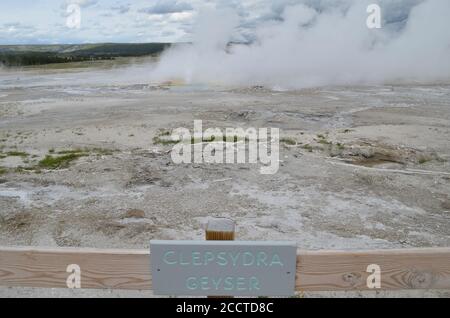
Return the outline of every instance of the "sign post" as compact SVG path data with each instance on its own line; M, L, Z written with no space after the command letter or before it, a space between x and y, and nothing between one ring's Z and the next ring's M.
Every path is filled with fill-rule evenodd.
M210 218L207 224L205 234L205 239L209 241L233 241L235 238L235 223L233 220L224 218Z
M210 218L206 226L205 235L205 239L208 241L234 241L235 237L235 229L236 225L234 221L230 219L222 218ZM209 298L234 298L231 296L209 296Z

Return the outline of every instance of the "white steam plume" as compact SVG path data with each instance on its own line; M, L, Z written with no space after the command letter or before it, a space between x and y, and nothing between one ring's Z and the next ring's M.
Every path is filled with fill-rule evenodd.
M214 83L230 85L260 85L290 89L315 86L336 85L373 84L401 81L410 82L414 81L429 82L450 79L450 0L389 0L379 1L383 11L384 23L382 29L369 29L366 24L367 16L367 5L375 1L348 0L334 1L336 5L332 6L330 1L301 1L287 1L288 5L281 9L280 19L273 19L254 27L254 40L248 45L237 45L227 47L239 28L239 16L231 10L217 9L200 13L192 45L176 46L165 53L157 67L152 72L152 80L167 80L180 79L190 83Z

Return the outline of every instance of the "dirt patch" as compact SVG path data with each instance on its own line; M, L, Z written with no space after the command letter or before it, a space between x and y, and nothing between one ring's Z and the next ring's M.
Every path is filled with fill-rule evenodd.
M441 205L443 209L450 211L450 200L447 200L443 202L442 203Z
M151 167L138 167L132 169L131 176L129 180L126 184L126 187L131 188L137 186L150 185L155 184L161 181L162 179L162 173L158 170Z
M35 223L35 217L32 213L28 212L19 212L19 213L7 215L7 216L0 217L0 230L6 232L13 234L17 233L18 234L29 231L35 226L34 221Z
M407 165L419 165L434 161L440 160L439 156L432 152L423 151L415 149L403 147L398 147L390 145L377 143L362 144L353 144L342 149L342 151L338 157L342 158L346 162L352 164L368 167L376 167L384 165L393 165L397 168L405 167Z
M401 161L402 158L395 156L391 155L393 154L374 153L367 157L361 156L363 157L356 157L356 159L348 160L344 161L351 164L353 164L368 167L375 167L388 164L397 164L403 166L407 163L405 161Z
M81 246L81 240L68 230L68 229L73 225L63 220L60 220L57 224L53 233L53 238L57 244L58 246L65 247L77 247Z
M133 209L129 210L125 213L124 218L145 218L145 212L142 210L136 209Z
M143 234L147 234L156 233L159 229L150 220L144 219L138 220L134 219L121 219L119 220L108 220L97 222L96 227L96 231L100 232L107 236L117 236L129 238L133 238L139 236Z

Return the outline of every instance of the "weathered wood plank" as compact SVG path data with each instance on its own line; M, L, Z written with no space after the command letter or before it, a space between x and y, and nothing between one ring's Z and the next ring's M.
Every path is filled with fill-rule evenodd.
M205 232L205 239L215 241L233 241L235 238L235 223L233 220L225 218L210 218L208 221Z
M387 250L375 251L319 251L315 252L301 251L298 254L296 290L308 291L366 290L367 268L371 263L381 266L382 276L381 286L383 290L416 289L450 289L450 247L429 249ZM148 250L112 250L69 248L58 248L52 249L25 247L15 247L4 248L0 247L0 286L20 286L54 288L67 288L66 281L69 275L66 271L68 264L78 264L81 268L81 288L151 290L150 254Z
M75 264L79 265L81 269L81 288L94 289L119 289L144 290L151 289L151 279L149 251L143 250L112 250L65 248L52 249L32 248L0 248L0 285L7 286L19 286L53 288L67 288L66 281L70 274L66 272L68 265Z
M370 274L367 270L368 266L372 264L380 265L381 271L381 290L421 289L450 289L450 248L432 248L428 249L382 250L347 252L349 251L326 251L308 252L304 251L299 253L297 263L297 277L296 290L315 291L362 290L367 290L367 279Z

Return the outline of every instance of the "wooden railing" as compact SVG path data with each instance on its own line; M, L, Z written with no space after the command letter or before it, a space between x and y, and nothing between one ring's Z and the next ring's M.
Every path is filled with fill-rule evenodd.
M374 287L367 283L373 273L371 268L374 264L380 271L381 290L436 289L450 289L450 248L425 248L419 249L349 251L298 251L296 271L296 291L336 291L369 290ZM81 288L90 289L109 289L152 290L151 265L150 250L139 250L125 249L121 250L107 249L64 248L14 247L0 247L0 286L56 288L68 288L72 264L81 270ZM235 223L230 219L210 219L205 230L205 239L210 240L235 240Z
M363 251L299 251L297 260L296 291L325 291L368 290L366 280L371 273L366 271L369 265L376 264L381 267L381 290L421 289L450 289L450 248L432 248L426 249L381 250ZM72 248L1 247L0 252L0 286L19 286L53 288L67 288L66 282L69 275L67 269L70 264L77 264L81 269L81 288L94 289L115 289L152 290L152 283L150 266L151 256L149 250L119 250Z

